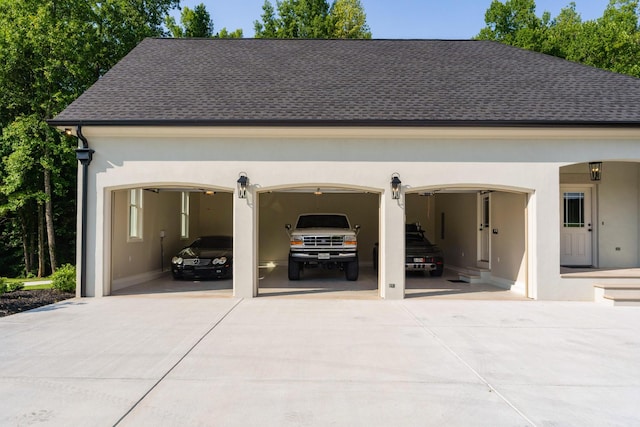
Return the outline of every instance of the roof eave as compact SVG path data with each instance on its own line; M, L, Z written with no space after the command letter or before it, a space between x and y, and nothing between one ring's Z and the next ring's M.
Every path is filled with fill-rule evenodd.
M240 120L207 120L203 119L173 120L84 120L62 119L51 119L46 121L50 126L59 127L91 126L128 127L132 126L141 127L543 127L547 128L552 127L567 128L571 127L614 128L633 128L640 127L640 121L584 121L518 120L325 120L321 119L281 120L258 120L254 119Z

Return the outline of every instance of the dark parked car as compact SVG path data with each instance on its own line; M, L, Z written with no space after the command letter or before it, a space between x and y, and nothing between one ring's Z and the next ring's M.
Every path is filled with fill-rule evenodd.
M229 278L232 274L232 249L233 245L232 237L228 236L203 236L198 238L188 246L184 248L172 259L171 268L174 279L189 278Z
M419 224L406 224L405 229L405 271L423 271L430 272L430 276L442 276L444 268L444 261L442 251L428 240ZM376 243L373 252L373 257L374 267L377 271L378 263L378 244Z

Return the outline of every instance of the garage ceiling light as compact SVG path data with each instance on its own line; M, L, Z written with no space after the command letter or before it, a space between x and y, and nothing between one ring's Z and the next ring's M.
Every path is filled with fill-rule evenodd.
M323 193L320 188L317 188L316 192L315 190L314 193L316 195L322 195Z

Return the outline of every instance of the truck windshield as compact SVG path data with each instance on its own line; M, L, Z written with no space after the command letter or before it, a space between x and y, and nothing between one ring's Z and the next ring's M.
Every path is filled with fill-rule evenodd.
M348 221L346 217L342 215L305 215L299 217L296 228L339 228L350 229Z

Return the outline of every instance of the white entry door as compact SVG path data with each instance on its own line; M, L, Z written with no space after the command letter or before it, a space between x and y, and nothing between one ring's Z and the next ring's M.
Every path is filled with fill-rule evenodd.
M583 187L581 188L561 187L560 235L561 241L561 265L570 266L592 266L592 232L593 228L592 223L592 189Z
M491 241L491 224L490 220L491 216L490 192L485 194L480 194L478 198L478 216L479 224L478 247L478 254L477 267L490 269Z

